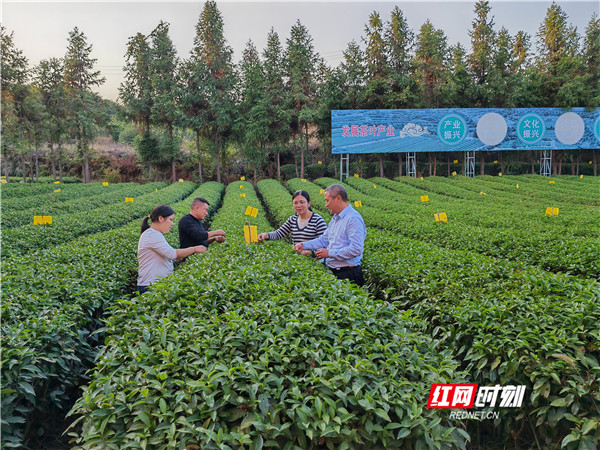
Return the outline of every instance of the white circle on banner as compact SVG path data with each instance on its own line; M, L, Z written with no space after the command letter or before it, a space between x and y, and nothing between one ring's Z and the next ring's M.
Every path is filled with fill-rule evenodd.
M477 136L480 141L486 145L493 146L502 142L506 136L507 130L507 123L503 116L497 113L492 112L484 115L480 118L477 124Z
M583 136L585 130L585 126L582 118L577 114L573 112L568 112L561 115L557 120L555 126L555 134L557 139L562 143L566 145L572 145L578 142Z

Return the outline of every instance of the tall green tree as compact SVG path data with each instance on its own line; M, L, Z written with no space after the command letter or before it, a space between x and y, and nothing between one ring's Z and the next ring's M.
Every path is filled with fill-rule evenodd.
M246 162L254 168L254 182L257 183L257 169L265 162L265 149L269 134L269 120L268 107L269 99L265 94L266 80L262 64L257 50L252 41L248 41L243 53L241 64L241 89L239 111L235 126L242 145L242 154Z
M237 78L232 60L233 51L226 41L223 30L223 19L215 1L206 1L196 26L196 32L191 59L202 62L200 69L205 71L202 89L208 101L203 111L204 119L204 132L213 142L212 150L216 163L217 182L221 181L222 162L227 142L232 135L232 124L236 109L235 101Z
M266 106L269 132L267 141L274 150L276 156L278 180L281 180L281 171L280 156L282 148L289 138L289 128L291 117L289 106L290 100L286 88L284 80L285 74L283 51L278 34L277 34L272 27L267 36L267 44L263 52L263 66L265 81L264 91L268 101Z
M388 97L388 75L389 71L387 47L383 22L379 13L376 10L369 15L369 20L364 29L365 36L363 38L365 45L365 64L367 77L365 91L365 106L369 108L384 108Z
M466 108L471 106L468 96L471 87L472 79L470 75L466 60L466 49L459 43L454 46L450 47L449 51L451 56L449 63L450 76L445 92L446 106L456 108Z
M21 50L14 45L14 32L9 33L4 26L0 24L0 60L2 69L1 78L2 82L1 91L1 100L2 104L1 113L2 124L1 132L3 163L6 178L9 182L8 164L10 160L18 160L20 151L23 147L24 141L24 131L21 123L25 115L25 101L28 94L28 88L27 84L29 77L28 61Z
M600 107L600 16L595 12L586 27L583 48L583 55L585 66L585 71L587 76L585 97L587 100L584 106L595 107Z
M83 180L87 184L90 180L89 166L90 154L90 143L99 133L98 124L101 119L100 104L100 98L91 90L93 86L99 86L104 83L105 78L100 76L100 72L93 69L97 59L91 58L92 44L88 45L86 36L76 26L69 34L67 50L64 60L64 78L68 104L68 113L74 135L77 141L77 148L82 161Z
M538 54L536 65L542 79L541 87L544 100L544 106L576 106L583 101L584 85L582 78L583 72L583 62L578 52L580 38L575 27L568 24L568 17L565 11L554 2L548 9L545 17L537 33L537 42Z
M134 144L142 161L148 164L149 177L152 177L153 165L161 160L157 139L151 135L152 109L154 102L154 92L152 76L153 70L153 56L149 38L141 33L137 34L129 38L125 55L126 61L124 68L125 78L119 88L119 96L124 106L126 120L132 120L138 127L139 133L135 140Z
M209 107L210 101L207 89L208 81L210 74L202 59L191 57L180 65L179 78L180 92L178 96L180 109L182 114L180 118L182 127L191 129L195 135L195 148L198 160L198 179L203 183L203 170L202 163L206 149L206 137L204 133L207 128L208 120L208 116L207 112Z
M472 52L468 55L469 68L474 80L471 95L472 106L477 107L488 107L493 106L493 99L494 95L488 81L493 68L493 59L495 47L496 33L493 28L494 24L493 17L490 17L491 8L488 0L479 0L475 5L475 18L472 22L472 28L469 32L471 43Z
M317 83L317 68L321 59L314 49L313 40L305 26L298 20L291 28L290 36L287 40L286 54L285 56L287 72L288 88L291 100L290 110L291 120L291 131L294 142L299 133L303 135L304 142L300 144L300 177L304 178L305 153L309 153L310 126L315 122L318 106L316 101Z
M445 89L444 86L447 82L448 74L448 63L446 57L448 53L447 48L447 39L442 30L437 30L428 19L421 27L416 41L415 64L415 70L414 75L419 94L419 103L416 107L425 108L437 108L442 107L445 103L444 93Z
M63 141L68 129L67 120L67 111L64 100L66 93L65 85L63 76L64 72L64 67L62 59L58 58L51 58L41 61L35 69L34 75L35 83L41 95L41 102L46 111L45 120L45 125L48 131L48 143L50 150L51 168L54 181L57 180L57 165L58 167L58 179L62 182L62 147Z
M169 24L161 21L150 35L151 43L151 71L152 91L151 122L165 129L166 133L160 141L160 150L162 158L171 163L172 175L172 181L177 182L176 169L176 160L180 154L180 140L175 138L175 123L179 118L180 113L175 95L178 91L177 77L178 61L175 48L169 36Z
M385 106L388 108L408 108L413 107L416 99L414 94L415 88L411 75L412 69L412 57L411 52L414 46L414 34L408 25L408 23L402 12L396 5L391 13L391 17L388 25L385 31L385 38L387 49L387 61L389 68L388 76L389 92L386 98Z
M495 49L492 60L492 66L488 79L488 83L493 95L491 102L491 106L501 108L513 107L512 100L512 95L514 83L514 78L512 70L511 72L512 62L513 40L506 28L503 27L497 34Z
M339 86L343 89L344 96L341 104L338 109L361 109L364 102L366 78L365 56L358 43L354 40L349 43L347 47L343 52L343 59L339 66L339 73L337 76L332 73L330 76L331 83L336 80L343 85Z

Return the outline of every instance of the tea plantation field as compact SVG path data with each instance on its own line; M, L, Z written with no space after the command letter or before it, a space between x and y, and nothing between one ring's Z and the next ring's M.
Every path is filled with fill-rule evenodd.
M248 182L151 184L70 184L59 187L2 185L2 272L1 443L3 448L179 448L183 449L238 448L546 448L597 449L600 445L600 182L594 178L519 176L456 178L347 179L345 183L352 204L362 215L368 228L363 263L367 284L362 288L335 279L316 259L297 255L285 241L245 244L243 225L256 225L259 232L274 230L292 214L291 193L302 188L310 193L313 209L330 221L321 190L337 180L263 180L255 187ZM173 205L179 220L197 195L212 203L206 222L227 232L227 241L178 265L173 275L156 284L143 297L133 294L137 271L136 251L141 219L158 203ZM480 386L526 386L522 406L511 408L490 407L482 420L452 416L458 410L426 408L432 384L476 384ZM33 225L33 216L52 216L52 225ZM178 247L176 226L166 236L171 245ZM258 209L257 218L243 215L248 205ZM436 222L435 214L446 213L447 222Z

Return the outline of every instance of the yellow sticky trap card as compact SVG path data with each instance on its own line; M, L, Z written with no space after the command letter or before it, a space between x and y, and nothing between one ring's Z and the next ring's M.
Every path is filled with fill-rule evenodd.
M354 204L355 202L355 207L361 207L363 206L361 201L355 201Z
M61 189L57 189L53 191L53 193L57 193L61 192Z
M240 189L243 189L245 187L242 185L240 185Z
M60 181L56 181L52 184L60 184Z
M132 203L134 202L134 198L130 197L126 197L125 200L125 202L132 202Z
M240 195L241 198L245 198L246 196L246 194L242 193Z
M458 163L458 160L454 160L453 163L456 164Z
M308 180L304 179L301 179L301 182L305 182Z
M452 176L456 176L457 174L457 172L453 171L452 174Z
M103 186L107 186L110 184L107 182L103 182L102 184Z
M52 216L34 216L34 220L33 224L36 225L52 225Z
M549 181L549 184L555 184L555 181Z
M241 176L240 179L240 181L245 181L245 176Z
M244 235L246 244L249 244L254 242L258 242L257 235L257 228L256 226L252 226L244 225Z
M434 215L436 222L447 222L447 215L444 211L444 213L440 213L434 214Z
M322 165L322 161L318 161L318 164L321 165Z
M359 174L354 174L355 179L356 178L359 178Z
M250 216L255 218L257 216L258 210L257 208L254 208L250 206L249 205L246 209L245 214L246 216Z
M488 195L484 192L480 192L480 195Z
M423 195L425 196L420 196L421 202L428 202L429 200L429 199L428 195Z

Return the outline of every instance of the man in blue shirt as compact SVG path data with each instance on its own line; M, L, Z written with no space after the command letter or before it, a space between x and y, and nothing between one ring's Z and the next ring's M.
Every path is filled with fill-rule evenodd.
M348 279L361 287L364 283L362 270L360 265L364 248L364 243L366 236L366 228L362 216L350 206L345 188L339 184L333 184L324 190L325 203L333 217L325 233L318 238L297 244L293 248L299 253L305 250L311 250L317 258L325 260L325 264L338 279Z

